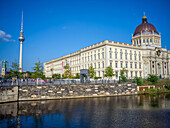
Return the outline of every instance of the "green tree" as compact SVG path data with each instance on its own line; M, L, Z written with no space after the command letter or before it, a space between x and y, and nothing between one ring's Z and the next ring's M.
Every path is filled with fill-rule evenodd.
M64 72L64 77L67 78L71 78L72 77L71 74L70 68L68 63L66 63L66 65L64 67L65 71Z
M105 72L104 76L107 77L111 77L116 75L114 74L113 71L112 67L108 66L105 70Z
M20 76L19 67L19 66L16 60L15 61L14 63L13 61L10 69L10 73L11 72L8 76L9 77L13 77L18 76L16 77Z
M61 77L61 75L59 74L54 74L53 73L52 78L60 79Z
M129 71L125 68L122 68L122 70L120 70L120 77L122 82L126 82L127 80L126 75L125 77L125 72Z
M38 62L36 62L34 67L33 68L34 71L33 76L34 79L39 78L40 78L44 79L45 77L43 74L43 69L42 62L41 64L39 60Z
M137 77L137 76L134 78L137 82L137 86L142 86L143 85L143 81L141 77Z
M93 67L92 64L91 64L89 68L90 74L90 78L94 78L95 76L95 72Z
M154 84L158 82L159 79L157 75L148 74L148 76L147 80L148 80Z
M80 74L78 73L77 72L75 78L78 79L80 79Z

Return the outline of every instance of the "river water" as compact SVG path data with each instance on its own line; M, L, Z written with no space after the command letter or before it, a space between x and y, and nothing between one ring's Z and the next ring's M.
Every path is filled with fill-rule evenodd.
M29 101L8 103L0 104L0 128L12 127L35 128L56 128L54 127L61 128L170 128L170 94L162 94L160 95L146 95L120 96L111 97L93 98L71 99L57 100L35 101Z

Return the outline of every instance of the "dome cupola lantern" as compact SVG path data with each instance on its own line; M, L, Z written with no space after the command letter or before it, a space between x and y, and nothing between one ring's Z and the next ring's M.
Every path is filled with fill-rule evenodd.
M146 18L145 13L144 11L144 15L142 19L142 23L147 23L147 16Z

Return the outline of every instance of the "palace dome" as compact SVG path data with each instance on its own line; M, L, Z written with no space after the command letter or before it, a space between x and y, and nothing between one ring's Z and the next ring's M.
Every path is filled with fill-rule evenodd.
M138 25L135 30L134 35L134 36L140 34L142 33L140 32L145 33L152 33L154 30L154 34L155 33L159 34L158 33L155 27L155 26L147 22L147 17L145 16L143 16L142 20L142 24Z

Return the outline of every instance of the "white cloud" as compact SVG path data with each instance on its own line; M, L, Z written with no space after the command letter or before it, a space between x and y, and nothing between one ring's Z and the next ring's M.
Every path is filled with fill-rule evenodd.
M16 41L10 38L13 37L9 34L6 34L4 31L0 30L0 42L14 42Z

